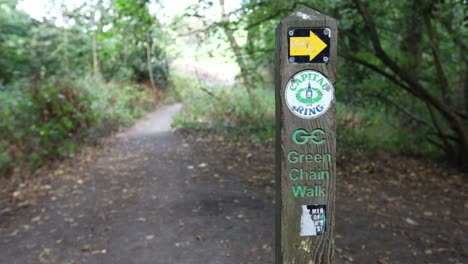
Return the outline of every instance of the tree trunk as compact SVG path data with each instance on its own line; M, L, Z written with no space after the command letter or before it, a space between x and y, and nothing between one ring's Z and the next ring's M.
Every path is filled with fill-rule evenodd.
M426 9L422 14L429 37L437 74L440 83L439 88L444 92L443 101L427 89L420 80L418 80L417 76L411 75L399 64L386 53L381 44L380 38L376 26L365 5L359 0L353 0L367 27L370 39L375 52L375 56L393 73L389 75L387 72L380 69L374 64L370 64L364 61L360 63L370 68L393 81L417 98L430 105L438 111L450 127L454 135L454 142L451 146L454 158L453 162L465 171L468 171L468 130L466 124L451 106L449 98L447 98L447 90L449 87L449 83L443 69L439 51L438 50L438 42ZM450 135L438 133L441 140L445 140ZM433 118L433 123L437 128L438 124L436 118Z
M405 8L411 15L405 17L403 21L403 39L401 43L401 49L405 52L406 58L406 62L404 66L410 75L416 76L421 59L422 52L421 51L421 43L423 39L423 22L421 18L415 14L418 7L417 3L413 1L409 1L408 3L405 3Z
M228 27L228 17L225 12L224 0L219 0L222 10L222 14L223 30L228 39L232 50L233 50L237 63L240 68L240 74L247 92L250 97L252 103L255 97L253 89L253 85L248 76L248 71L247 73L248 68L246 63L242 56L241 50L234 36L234 32Z
M99 74L99 64L97 52L97 31L94 31L93 34L92 45L93 45L92 49L93 55L93 72L95 76Z
M65 28L63 28L63 36L62 43L64 52L63 56L64 60L64 70L67 75L69 73L69 69L68 52L68 38L67 29Z
M148 31L147 43L146 47L147 63L148 71L151 85L154 97L155 97L155 102L158 103L160 99L160 91L157 87L155 83L153 73L151 59L151 52L152 40L151 31Z

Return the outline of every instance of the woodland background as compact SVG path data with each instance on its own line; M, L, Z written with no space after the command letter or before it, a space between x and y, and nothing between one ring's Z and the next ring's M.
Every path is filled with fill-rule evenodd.
M338 111L337 122L338 151L354 153L387 153L430 160L466 171L468 163L467 95L467 1L365 1L361 0L305 1L277 1L243 0L228 8L224 0L190 2L183 11L167 19L164 1L134 0L102 0L90 1L72 6L52 0L55 12L37 21L17 7L17 0L0 1L0 173L4 178L33 173L44 164L75 155L83 145L126 125L161 103L184 102L184 109L173 125L180 128L229 132L232 140L253 141L271 141L274 137L274 30L280 20L301 7L310 7L335 18L339 21L338 81L335 85Z

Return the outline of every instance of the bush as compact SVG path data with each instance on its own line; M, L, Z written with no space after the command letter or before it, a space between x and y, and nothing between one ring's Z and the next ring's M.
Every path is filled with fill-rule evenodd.
M185 101L184 108L182 112L177 115L173 124L174 127L185 128L208 130L221 130L229 132L236 139L246 139L257 141L271 140L274 136L275 105L274 98L274 91L259 88L255 90L255 101L250 98L243 87L236 87L216 85L210 85L198 81L191 77L176 72L173 76L171 88L175 94Z
M132 85L112 82L106 83L99 79L93 78L86 78L80 81L51 78L35 84L29 84L25 82L19 82L0 92L0 132L2 136L0 140L0 175L9 173L12 169L27 168L32 172L46 161L55 159L60 157L73 156L77 151L79 144L115 129L120 124L127 125L135 118L141 116L151 105L151 96L141 87L136 87Z
M339 152L363 152L376 153L381 152L407 154L408 155L424 155L435 156L438 151L434 148L425 144L424 139L420 137L421 131L425 127L402 126L398 116L388 112L381 105L369 106L366 108L353 107L345 104L337 104L337 147Z
M257 141L273 140L275 133L275 112L274 89L255 88L255 99L253 104L243 87L235 87L215 85L209 85L187 75L176 72L172 74L171 89L176 96L185 102L183 111L176 116L173 126L180 128L185 128L201 130L221 130L229 132L236 139L245 139ZM352 106L338 102L337 107L337 147L339 152L358 153L371 153L386 152L413 155L429 154L433 156L437 153L436 149L424 143L424 139L420 137L423 132L424 127L402 126L398 116L390 112L381 104L367 105L366 107Z

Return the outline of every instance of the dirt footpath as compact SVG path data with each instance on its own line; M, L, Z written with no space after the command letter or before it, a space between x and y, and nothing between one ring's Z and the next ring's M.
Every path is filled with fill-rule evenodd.
M125 132L117 135L104 146L82 157L69 166L63 166L18 190L15 204L28 203L20 209L11 208L0 216L0 263L17 264L36 263L198 263L271 263L273 259L272 249L274 212L271 200L262 193L249 189L248 184L227 161L198 152L199 148L212 148L181 134L174 134L170 129L171 116L180 109L180 104L168 107L164 107Z
M174 263L274 263L274 144L234 143L224 133L175 132L170 129L171 116L180 109L181 105L165 106L137 123L134 127L112 137L98 147L84 151L80 157L64 163L53 170L44 171L35 179L21 185L6 199L0 200L0 263L123 263L169 264ZM389 156L359 157L340 154L337 164L336 263L468 263L467 206L466 175L431 163L409 158Z

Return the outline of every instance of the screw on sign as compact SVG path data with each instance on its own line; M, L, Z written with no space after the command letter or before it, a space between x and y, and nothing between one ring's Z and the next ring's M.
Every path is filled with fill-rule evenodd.
M304 8L293 13L281 21L276 30L276 151L276 263L315 263L333 263L334 251L334 232L336 176L336 144L335 119L336 109L333 83L336 83L337 43L337 28L335 20L312 9Z

